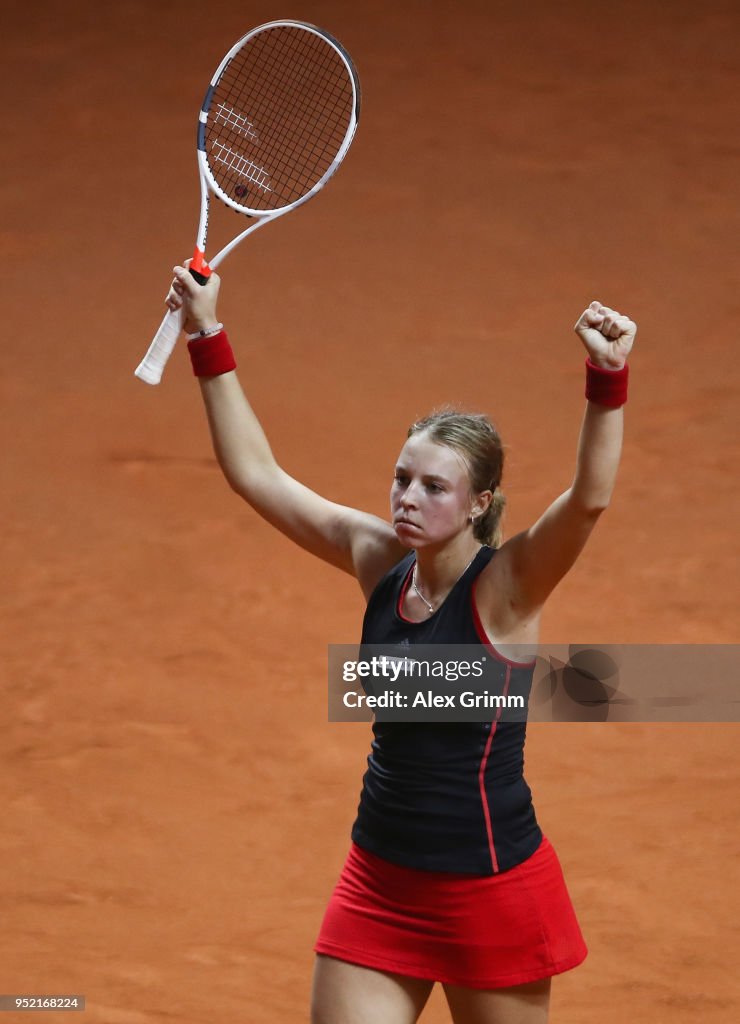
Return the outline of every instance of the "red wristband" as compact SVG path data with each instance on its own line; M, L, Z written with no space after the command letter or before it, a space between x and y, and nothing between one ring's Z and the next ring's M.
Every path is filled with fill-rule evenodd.
M619 408L627 402L627 394L629 371L627 363L620 370L608 370L593 364L589 358L586 358L586 384L585 397L591 402L611 408Z
M188 341L188 349L190 354L194 375L198 377L207 377L220 375L236 369L236 362L226 333L223 329L218 333L209 337Z

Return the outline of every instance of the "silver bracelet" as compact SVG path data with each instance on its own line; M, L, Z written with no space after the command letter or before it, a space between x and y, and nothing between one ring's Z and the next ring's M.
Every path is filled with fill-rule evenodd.
M224 328L223 323L219 323L211 327L204 329L192 334L186 336L188 341L196 340L213 336L221 332Z

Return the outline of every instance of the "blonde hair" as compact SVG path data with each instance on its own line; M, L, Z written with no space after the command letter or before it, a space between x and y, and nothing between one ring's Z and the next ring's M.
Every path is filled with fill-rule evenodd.
M473 533L478 542L497 548L503 541L502 520L506 499L500 488L504 459L504 449L497 430L488 417L482 414L467 413L452 409L443 409L427 416L413 424L408 431L408 437L424 432L435 443L447 446L458 452L463 457L468 468L471 490L475 494L488 490L493 492L492 500L486 512L474 520Z

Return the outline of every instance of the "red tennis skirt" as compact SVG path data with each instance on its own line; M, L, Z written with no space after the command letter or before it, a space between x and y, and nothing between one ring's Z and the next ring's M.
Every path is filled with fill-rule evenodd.
M508 987L535 981L569 970L583 961L588 953L571 902L557 855L545 836L535 853L518 866L496 875L478 876L417 870L393 864L353 844L325 914L315 948L315 952L383 971L477 989Z

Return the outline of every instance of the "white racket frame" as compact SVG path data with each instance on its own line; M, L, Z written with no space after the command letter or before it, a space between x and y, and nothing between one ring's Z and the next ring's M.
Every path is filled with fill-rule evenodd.
M360 99L359 80L349 55L331 35L316 26L299 21L284 20L265 23L252 30L238 40L221 61L209 84L199 116L197 153L200 184L200 215L196 246L201 252L205 252L208 229L210 192L234 210L256 220L237 235L211 259L207 261L210 268L214 271L234 248L257 229L298 207L318 193L337 170L347 152L352 141L358 124ZM238 204L220 188L209 167L205 151L205 126L208 120L212 94L225 68L239 50L257 34L274 28L287 26L300 28L320 37L337 52L346 67L352 87L353 99L350 120L342 145L329 168L309 191L293 202L274 210L257 210ZM135 371L135 376L152 386L158 384L183 327L184 312L182 308L166 313L143 359Z

